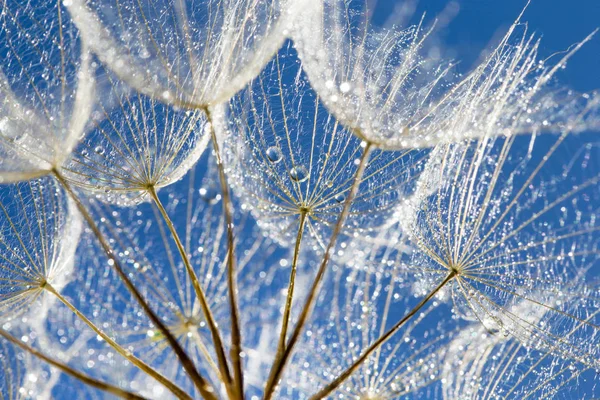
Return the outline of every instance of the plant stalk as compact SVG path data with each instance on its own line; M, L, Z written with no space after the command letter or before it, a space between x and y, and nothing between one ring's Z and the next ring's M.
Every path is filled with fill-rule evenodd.
M0 335L16 346L55 367L72 377L73 377L88 385L119 397L125 399L145 400L145 398L141 396L105 382L100 381L88 375L78 371L64 363L48 356L41 352L27 345L13 336L3 329L0 329Z
M211 138L215 154L222 194L224 219L227 227L227 242L228 246L227 257L227 278L231 320L231 348L230 353L234 374L234 379L237 389L238 399L244 400L244 392L243 373L240 354L242 350L241 343L241 335L239 323L239 314L237 302L237 293L235 272L236 272L234 248L234 239L233 208L227 180L216 134L214 123L210 109L207 106L204 110L210 125Z
M100 243L105 253L112 262L112 265L129 290L143 308L145 312L152 322L164 336L174 351L202 397L208 400L217 400L213 389L210 385L200 374L189 357L167 327L154 312L122 268L119 260L115 257L109 244L90 214L79 198L72 189L70 185L57 169L53 169L52 173L63 187L74 202L90 228Z
M219 380L223 381L223 378L221 377L221 373L217 365L213 359L208 349L204 343L203 344L202 338L196 328L191 331L194 342L200 351L206 359L211 369L215 374Z
M104 340L116 351L122 356L134 365L164 386L176 396L180 399L188 400L192 400L192 398L180 388L160 373L126 350L101 330L71 303L48 283L44 283L43 288L52 294L66 306L79 318L85 323L99 336Z
M342 210L335 225L318 271L300 315L297 323L286 347L280 359L276 359L272 367L265 387L264 400L270 400L277 384L292 353L294 347L298 340L312 309L313 304L317 296L319 287L325 273L332 252L342 228L344 222L350 210L351 204L357 192L369 159L372 143L367 142L362 155L347 197Z
M424 298L418 304L390 329L371 344L358 358L355 362L324 388L310 398L310 400L317 400L322 399L327 396L332 392L350 376L355 370L359 368L366 359L392 336L409 320L421 309L449 282L456 276L456 271L451 271L439 285L435 288Z
M221 336L206 297L179 236L175 228L173 223L158 196L154 186L150 186L148 190L165 222L175 242L188 275L190 278L210 331L217 356L220 374L228 391L231 389L231 376L227 362Z
M297 272L297 265L304 228L307 216L307 210L302 210L301 212L298 231L295 244L288 288L285 306L282 321L282 325L275 360L280 359L284 351L292 305L296 274Z

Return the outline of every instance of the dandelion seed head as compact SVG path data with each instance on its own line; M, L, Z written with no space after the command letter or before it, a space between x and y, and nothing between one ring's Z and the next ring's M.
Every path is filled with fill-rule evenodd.
M595 353L582 341L582 337L598 337L592 321L582 323L579 313L572 314L574 305L583 306L594 320L593 304L584 299L584 290L573 286L576 275L594 271L596 242L592 233L595 227L575 224L566 209L579 202L572 200L589 196L598 178L597 172L567 181L555 178L543 180L542 167L560 152L564 136L555 140L554 148L547 144L532 157L522 157L528 146L516 146L514 138L492 140L447 147L441 162L435 161L438 178L434 189L411 204L416 204L417 214L405 220L405 230L414 249L407 268L413 268L420 278L436 285L444 275L451 273L455 276L448 289L453 313L463 319L480 323L517 340L523 345L568 355L579 361L591 359ZM555 330L559 319L561 328L572 327L573 332L567 340L556 341ZM589 214L593 210L585 207L579 211ZM566 251L575 247L578 251Z
M109 77L107 96L100 104L102 116L96 120L90 128L85 138L76 149L63 169L66 177L101 200L125 206L131 206L147 200L149 187L157 190L181 179L198 160L205 150L210 139L210 134L206 128L207 122L204 112L175 109L143 95L114 94L121 89L114 77Z
M0 318L5 321L21 317L30 310L42 320L48 309L55 299L49 294L44 294L46 285L51 285L57 291L61 291L72 278L72 274L75 264L75 253L82 228L82 223L74 205L66 199L56 183L47 177L25 183L20 183L2 188L0 204L0 274Z
M296 13L296 9L309 1L272 0L259 2L244 0L226 1L204 0L191 4L163 0L159 1L120 1L116 10L100 1L71 0L69 11L82 34L104 64L138 91L170 104L187 105L187 108L200 108L226 101L258 73L287 36L285 32ZM138 17L141 13L146 17L142 21Z
M546 351L540 351L523 345L498 331L486 330L479 325L465 330L464 334L455 339L445 356L446 380L442 383L443 399L450 399L458 397L468 399L482 399L492 394L504 397L553 397L568 393L574 389L575 382L580 379L585 379L591 375L588 367L554 355Z
M322 105L322 101L310 88L293 50L286 48L250 86L234 99L230 107L231 120L229 146L232 157L234 187L256 215L257 219L267 232L282 243L288 243L295 239L299 217L304 213L307 218L307 232L323 248L324 238L334 223L348 196L352 180L348 178L358 167L360 155L365 151L366 144L336 122ZM361 184L366 192L363 196L360 190L348 219L349 230L380 224L391 204L400 198L402 189L395 185L408 177L411 171L419 170L425 154L418 151L383 152L374 149ZM292 81L295 85L289 86L284 82ZM404 190L411 190L409 182Z
M365 13L349 13L348 9L364 8L352 0L327 0L303 11L292 34L310 82L321 95L324 103L332 114L361 138L388 149L431 147L438 143L451 143L467 138L502 135L507 136L535 131L559 132L568 125L568 117L586 110L587 116L568 128L573 131L596 129L600 126L600 111L595 94L578 94L566 89L551 87L555 73L591 36L574 46L554 63L542 63L538 58L539 41L516 21L509 29L498 45L483 57L483 62L463 77L454 70L454 64L431 57L439 51L433 39L437 34L435 24L424 18L415 26L390 29L375 28L365 20Z
M50 173L53 168L60 167L83 133L94 103L94 79L91 67L91 56L65 11L58 3L47 4L34 8L29 5L12 2L3 6L0 35L0 54L4 62L0 77L0 182L10 182L36 178ZM62 18L62 25L57 23L58 18Z
M142 203L134 207L123 208L111 203L95 201L93 209L98 220L103 219L101 229L114 233L116 239L113 246L139 289L144 291L173 334L181 341L193 360L207 370L207 375L212 382L218 382L217 361L209 327L200 302L194 291L190 277L177 253L177 248L168 235L168 229L161 216L153 211L153 203ZM211 312L223 335L228 335L230 323L226 269L227 257L227 230L222 219L222 200L207 199L208 190L218 179L211 153L205 153L197 164L179 180L161 190L158 194L178 231L182 233L181 239L211 308ZM78 278L81 285L86 281L91 288L86 295L87 302L91 296L98 306L107 311L98 316L113 327L123 346L130 346L133 354L151 356L168 377L189 389L193 388L177 360L171 357L166 337L151 323L114 274L110 266L92 265ZM275 264L274 253L277 247L257 233L256 222L240 214L235 220L236 232L255 232L245 237L241 235L236 245L237 263L237 281L245 290L237 296L240 306L247 310L242 317L244 322L255 321L244 330L244 337L251 343L259 342L262 322L266 327L272 317L265 308L256 305L257 299L269 298L272 294L269 285L280 270L269 266ZM151 379L129 364L124 373L142 382L150 385ZM256 364L258 355L252 353L246 362ZM94 254L97 250L92 242L88 251Z
M519 17L470 70L451 59L438 39L459 7L452 1L436 19L424 16L411 26L417 3L402 1L382 26L371 2L348 0L64 0L46 4L8 0L0 8L0 179L0 250L0 398L49 398L68 394L93 400L125 390L147 398L174 397L239 398L433 399L550 398L595 394L600 355L599 231L600 148L590 130L600 129L600 93L580 93L561 86L556 78L593 34L560 53L541 59L542 43ZM96 388L74 383L75 369L98 383Z

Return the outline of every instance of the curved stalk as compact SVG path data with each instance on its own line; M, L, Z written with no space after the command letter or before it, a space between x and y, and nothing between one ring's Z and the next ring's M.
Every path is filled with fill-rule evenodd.
M173 223L158 196L154 186L150 186L147 191L152 197L170 232L172 237L175 242L188 275L192 282L196 296L198 300L210 331L217 356L220 374L228 391L231 389L231 377L224 350L220 333L211 311L205 294L202 288L188 256Z
M54 359L35 349L27 345L13 336L3 329L0 328L0 335L16 346L55 367L72 377L73 377L88 385L119 397L125 399L145 400L146 398L105 382L100 381L74 369L66 364Z
M239 400L244 399L243 380L243 374L240 354L242 350L241 343L241 334L239 324L239 315L237 303L237 294L235 274L235 269L233 210L228 184L214 127L214 123L209 108L204 108L210 128L212 142L215 154L222 194L224 216L227 228L227 240L228 244L227 259L227 275L231 320L231 348L230 352L234 373L234 381L236 385Z
M108 258L112 261L112 265L128 289L142 307L145 313L164 336L174 351L202 397L208 400L217 400L213 389L210 385L200 374L189 357L185 352L177 340L151 308L124 271L119 260L115 257L111 248L108 242L98 227L90 214L77 195L75 194L70 185L57 169L53 169L52 173L66 191L71 199L75 202L77 207L101 245Z
M48 283L47 283L42 286L43 288L53 295L72 311L72 312L86 324L99 336L104 340L117 352L131 363L163 385L180 399L188 400L192 400L192 398L180 388L167 378L122 347L100 329L82 313L77 308L58 292Z
M327 396L348 378L356 369L360 367L365 360L376 350L388 340L392 336L427 303L449 282L456 276L456 271L451 271L439 285L435 288L424 298L418 304L390 329L371 344L358 358L353 364L344 371L335 379L323 389L311 397L310 400L317 400L322 399Z
M298 231L295 244L288 288L286 301L282 321L282 325L275 360L280 359L285 348L285 344L289 322L293 299L293 295L295 283L295 279L297 270L297 265L304 228L307 216L307 210L302 210L301 212Z
M335 225L329 242L327 246L320 266L300 315L297 323L286 347L280 359L276 359L272 367L265 387L264 400L270 400L273 394L275 388L292 353L294 347L310 314L312 307L317 295L320 284L323 278L332 252L342 228L344 221L350 210L351 204L358 190L363 175L369 159L372 144L367 142L362 155L350 189L342 210Z

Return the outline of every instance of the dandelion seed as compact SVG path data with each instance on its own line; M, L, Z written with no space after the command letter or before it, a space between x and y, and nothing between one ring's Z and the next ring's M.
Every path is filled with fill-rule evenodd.
M95 202L95 216L106 218L102 228L116 235L115 251L127 255L125 264L134 277L136 286L147 293L148 301L153 305L185 350L215 384L220 381L221 372L210 329L199 300L194 291L191 278L181 260L176 257L178 250L171 240L164 220L152 204L141 204L134 208L115 208L109 204ZM222 335L229 335L230 318L227 297L228 288L226 271L227 249L227 230L222 220L222 202L207 201L207 188L215 178L214 161L207 155L179 181L163 189L160 194L165 200L165 208L170 215L176 216L173 220L177 230L182 233L181 239L205 294L212 315ZM164 335L152 327L150 321L142 315L134 319L129 317L138 313L136 303L127 300L130 296L114 276L110 285L97 285L95 298L111 311L106 315L119 321L128 321L131 325L114 331L123 345L130 345L133 353L144 359L156 359L155 365L171 380L178 383L186 392L193 389L178 361L171 352ZM237 246L242 255L237 270L239 285L245 289L239 296L240 305L246 310L242 322L262 320L264 310L252 305L256 298L265 296L270 292L262 282L271 280L273 272L261 278L256 268L265 268L265 263L275 262L271 256L275 248L259 235L249 235L247 240L240 239ZM106 267L91 266L80 279L99 283L98 275L103 274ZM237 221L236 231L245 232L257 231L253 221L244 218ZM244 329L244 337L252 343L253 338L260 336L259 325L253 324ZM155 215L136 228L138 210L144 216ZM108 291L119 293L114 302L104 303ZM146 374L131 370L141 382L151 383ZM134 269L136 263L146 267Z
M435 399L547 398L595 395L600 352L598 261L599 148L585 131L600 128L600 93L579 94L555 84L556 75L591 37L540 62L539 43L519 18L471 71L460 75L435 42L438 26L424 18L415 26L400 29L371 25L371 3L352 0L118 0L64 0L46 4L5 0L0 10L0 182L10 182L0 190L0 398L45 398L64 395L96 400L99 389L124 398L232 399L285 398L387 400L403 397ZM415 4L408 0L394 14L404 18ZM74 376L90 386L73 384Z
M123 80L140 92L168 103L191 108L205 108L227 100L255 77L281 45L292 18L307 1L272 0L259 2L244 0L228 0L224 1L204 0L191 6L184 2L169 0L152 1L146 0L140 2L132 0L118 2L117 11L110 5L95 1L72 0L68 8L81 33L101 60Z
M4 61L4 66L0 72L0 182L11 182L30 179L49 174L53 168L60 168L83 134L94 104L94 82L90 56L86 44L78 40L78 36L64 9L56 1L36 8L10 1L2 6L0 38L0 53ZM40 25L39 20L63 20L63 26L54 23L46 27ZM39 54L38 58L27 56L32 53ZM67 44L72 51L65 51Z
M453 63L429 57L436 52L429 43L429 37L435 33L435 24L428 26L423 18L418 25L406 28L377 30L365 20L369 10L351 0L326 0L313 7L303 9L292 35L310 81L330 112L357 135L383 149L430 147L441 142L446 143L492 135L510 135L535 131L559 132L566 128L569 117L589 107L588 116L567 129L575 132L598 128L600 124L600 99L597 94L578 94L568 90L549 89L549 84L557 71L593 34L582 40L553 65L539 67L537 51L540 43L521 26L520 18L512 25L500 42L471 73L462 78L452 71ZM349 13L348 9L363 9L358 13ZM359 89L350 92L350 86Z
M183 110L176 110L144 95L119 95L120 85L113 77L108 77L109 83L105 96L100 102L101 115L90 128L85 138L75 150L63 169L63 173L71 182L103 200L125 206L135 205L148 199L148 186L156 190L169 185L178 180L196 163L207 147L211 136L204 131L207 123L205 114L201 111L187 112Z
M579 177L577 184L561 180L543 181L540 176L545 163L561 152L564 134L544 151L537 150L537 164L524 156L528 151L528 145L518 146L513 139L500 139L446 147L439 174L441 186L419 206L417 217L408 229L410 240L416 248L412 262L422 280L439 273L437 281L445 274L454 271L456 277L449 281L454 312L464 318L479 322L491 329L502 331L527 346L537 337L540 349L566 355L591 366L595 364L595 352L582 342L582 337L597 337L594 308L577 289L577 283L594 267L596 227L572 222L572 216L562 222L555 216L575 198L592 196L600 175ZM568 294L572 302L579 302L591 320L576 313L558 297L558 293ZM575 329L568 338L561 338L556 329ZM565 248L577 248L572 255L573 263L564 258ZM529 308L527 313L516 311L524 302ZM538 323L530 319L532 313L543 317ZM554 322L557 318L563 321L560 328Z
M74 205L64 197L56 182L49 178L43 178L25 183L17 183L3 189L2 195L3 199L0 203L0 230L3 234L0 245L0 319L5 321L20 317L30 309L39 320L43 319L53 301L53 296L44 296L44 288L50 284L57 291L61 291L71 279L75 261L75 252L82 229L82 223Z
M357 161L365 146L328 114L321 104L321 100L310 89L293 51L288 49L282 52L252 84L235 98L230 107L232 133L228 142L231 158L228 163L234 165L232 177L235 191L251 204L259 222L273 237L285 244L297 236L295 226L303 213L307 215L306 228L312 238L323 248L328 227L334 224L352 184L350 177L358 167ZM411 182L401 185L404 179L410 181L409 174L419 170L426 153L417 151L381 152L375 150L367 167L361 185L369 190L359 190L349 217L348 229L378 225L387 211L401 195L402 190L411 191ZM289 79L295 79L294 87L287 88L282 84Z
M469 399L509 398L538 399L549 399L574 390L577 381L591 375L589 367L554 355L546 351L539 351L532 347L525 346L516 341L498 334L498 330L491 330L476 325L467 327L449 346L445 355L444 366L446 379L442 386L444 399L464 398ZM527 314L528 303L523 302L519 312ZM566 331L565 336L569 336L570 332Z

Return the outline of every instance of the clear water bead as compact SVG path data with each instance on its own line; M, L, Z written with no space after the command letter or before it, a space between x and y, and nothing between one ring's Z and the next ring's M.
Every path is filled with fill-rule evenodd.
M202 200L210 204L212 204L219 200L219 194L217 190L212 186L207 186L205 187L201 187L199 190L199 194Z
M282 158L282 153L278 146L273 146L269 148L268 148L266 152L267 157L270 161L274 163L278 163Z
M308 177L308 173L305 167L301 166L296 166L298 167L293 167L289 172L291 179L297 182L301 182L305 181Z

